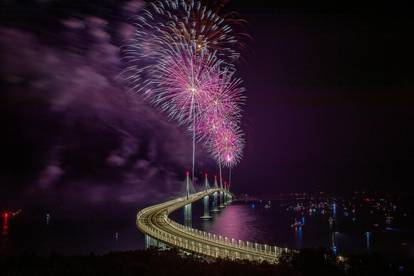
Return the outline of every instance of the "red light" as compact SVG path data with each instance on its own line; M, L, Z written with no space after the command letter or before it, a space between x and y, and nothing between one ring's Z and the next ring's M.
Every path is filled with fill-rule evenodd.
M186 171L186 176L189 176L189 171Z
M209 176L207 175L209 174L205 173L205 177Z
M9 221L8 223L9 212L4 212L3 215L3 223L2 230L1 234L5 236L9 235L8 234L8 231L9 227L8 229Z

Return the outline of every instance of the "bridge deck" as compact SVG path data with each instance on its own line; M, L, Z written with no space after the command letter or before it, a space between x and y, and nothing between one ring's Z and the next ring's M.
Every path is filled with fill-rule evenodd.
M283 251L287 251L287 248L283 248L233 239L209 233L182 225L171 220L168 216L170 213L188 204L199 200L205 196L222 191L219 189L210 189L191 195L188 199L184 197L179 198L156 205L148 207L138 212L137 217L137 225L140 231L170 246L189 252L204 256L216 258L243 259L259 261L266 261L272 263L276 263L280 255Z

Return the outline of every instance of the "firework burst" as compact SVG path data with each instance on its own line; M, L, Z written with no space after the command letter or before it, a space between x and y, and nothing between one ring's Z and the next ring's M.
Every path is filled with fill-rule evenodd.
M148 4L138 15L135 25L134 37L130 42L128 46L123 49L123 56L129 65L123 72L124 77L128 79L132 91L139 93L147 93L153 90L151 79L154 71L153 66L162 62L171 53L177 45L194 45L194 53L213 54L230 66L237 60L240 55L237 50L243 47L241 41L244 34L235 32L233 28L244 24L242 19L238 19L232 13L221 15L220 10L223 5L220 1L216 2L209 1L209 6L201 1L191 0L158 0ZM214 10L208 7L214 5Z
M149 49L143 49L142 54L148 57L155 53L154 50L163 48L163 45L175 44L179 41L188 44L195 44L198 51L207 50L210 52L218 52L220 57L224 59L230 58L233 62L241 55L235 50L240 48L239 35L234 32L232 26L238 26L244 21L236 18L231 14L219 15L221 4L215 6L215 11L208 6L214 6L205 4L201 1L189 0L159 0L149 3L148 7L141 12L136 23L137 30L136 35L137 42L146 41L158 47Z
M181 124L188 124L192 126L195 120L200 114L200 110L207 106L210 96L216 85L214 79L212 79L213 72L217 71L222 63L215 55L203 51L196 54L194 45L181 44L173 49L170 54L166 55L162 62L153 67L152 89L145 93L155 105L159 105L170 117L177 120Z
M238 123L241 118L241 107L245 100L245 96L243 95L244 89L241 85L242 82L240 78L235 77L235 71L231 70L227 67L223 67L217 66L213 72L209 77L209 83L204 101L202 103L201 110L196 126L197 135L200 140L204 141L215 135L218 130L222 129L225 123L228 122Z
M214 68L213 74L210 74L210 84L208 87L209 91L205 106L202 107L208 112L219 114L226 120L239 121L241 116L241 107L244 103L245 99L244 92L244 87L241 86L242 82L240 78L235 77L235 71L226 66Z
M207 2L192 0L157 0L152 2L138 15L134 40L124 49L124 57L129 65L123 73L132 86L132 90L143 95L146 99L166 113L172 119L185 126L192 132L193 142L192 177L194 181L195 145L196 137L206 144L213 157L219 163L221 183L221 166L233 167L240 161L244 144L243 135L239 127L241 116L241 107L245 99L241 79L237 77L234 63L240 56L237 50L241 48L234 26L243 22L230 15L220 15L221 5L217 5L215 10L207 8Z
M224 124L220 130L213 136L209 143L209 148L212 155L217 161L220 165L222 164L228 167L232 167L236 165L240 160L242 156L242 152L244 145L244 141L243 134L241 130L237 125L231 124Z

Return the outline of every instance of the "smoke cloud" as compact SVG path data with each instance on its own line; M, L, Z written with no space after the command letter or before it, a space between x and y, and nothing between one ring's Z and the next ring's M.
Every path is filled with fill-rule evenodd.
M120 47L131 35L134 30L130 20L143 3L139 1L125 2L111 19L89 14L79 15L57 19L55 31L40 32L21 26L0 26L0 77L3 88L1 93L2 125L6 130L1 139L3 150L0 180L3 184L0 190L1 198L28 203L56 204L73 202L80 203L104 204L109 202L130 203L157 201L176 194L183 184L185 170L191 165L190 139L183 130L156 109L128 90L120 76L123 66ZM209 164L202 149L198 153L201 167Z

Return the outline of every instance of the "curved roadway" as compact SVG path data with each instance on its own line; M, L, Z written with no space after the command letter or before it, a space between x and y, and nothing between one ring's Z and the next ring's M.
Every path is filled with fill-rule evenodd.
M138 212L137 217L137 225L140 231L149 236L170 247L175 247L183 251L211 258L246 259L256 261L266 261L272 263L276 263L280 255L283 251L287 251L287 248L283 248L233 239L191 228L177 223L169 219L168 215L172 212L215 192L226 191L218 189L211 189L193 194L189 198L183 197L172 200L156 205L148 207Z

